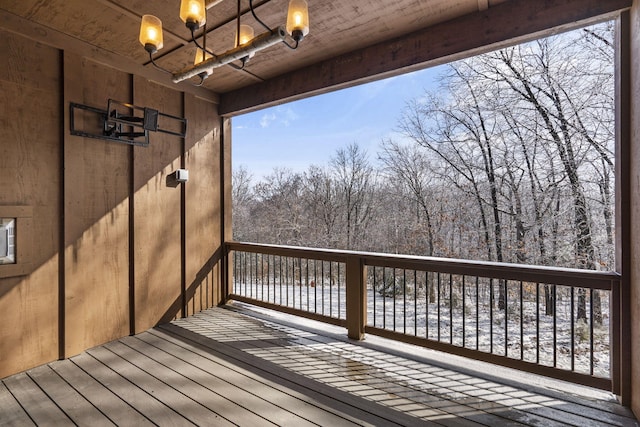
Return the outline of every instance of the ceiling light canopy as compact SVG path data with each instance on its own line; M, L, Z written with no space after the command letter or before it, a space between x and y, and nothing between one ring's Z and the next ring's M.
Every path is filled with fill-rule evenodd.
M212 70L223 65L229 65L237 69L242 69L250 58L257 52L275 44L282 42L292 49L296 49L299 43L309 32L308 6L306 0L290 0L288 9L286 26L271 28L259 19L255 12L253 5L253 0L249 0L250 10L256 21L260 23L267 31L257 36L251 26L244 24L240 24L240 0L237 0L238 9L235 43L235 47L221 54L216 54L206 48L206 16L207 10L204 0L181 0L179 17L191 32L191 40L197 48L194 64L178 72L171 72L162 68L155 63L153 54L163 48L162 22L158 18L152 15L143 15L141 23L139 41L149 53L151 63L158 68L171 74L175 83L199 76L201 85L207 76L211 74ZM195 36L195 30L205 26L202 36L203 44L199 44ZM234 62L239 60L240 66ZM290 43L288 39L295 43Z

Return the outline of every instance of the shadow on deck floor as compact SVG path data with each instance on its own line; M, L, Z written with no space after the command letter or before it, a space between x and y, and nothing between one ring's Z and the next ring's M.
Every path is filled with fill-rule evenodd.
M335 426L347 425L546 426L638 426L631 412L617 403L610 394L470 361L372 337L363 342L349 341L339 328L267 313L237 305L233 307L216 308L90 350L73 358L48 364L5 379L0 384L0 425L219 425L310 425Z

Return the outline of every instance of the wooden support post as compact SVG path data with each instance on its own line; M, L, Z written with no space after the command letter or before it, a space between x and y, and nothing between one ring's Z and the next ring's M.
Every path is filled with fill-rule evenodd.
M619 333L612 335L611 375L613 382L614 393L619 396L620 402L626 406L632 406L632 343L633 327L631 317L632 301L632 276L636 268L632 259L634 228L632 219L635 211L632 203L633 149L632 142L633 120L631 95L634 89L632 85L632 69L638 63L632 64L632 35L637 41L637 35L632 34L631 16L629 12L622 12L617 21L616 42L616 87L615 91L616 109L616 172L615 176L616 228L616 271L621 274L621 283L616 283L620 288L613 288L612 299L616 305L612 306L611 320Z
M215 303L222 306L228 302L228 297L232 290L231 284L232 280L233 256L226 243L232 240L233 233L232 228L232 158L231 154L232 146L232 123L230 118L220 117L219 161L220 185L220 237L221 261L220 265L221 271L217 288L217 298Z
M222 273L219 305L223 305L227 303L229 299L229 296L232 291L233 271L233 254L226 244L223 244L223 255L221 259Z
M367 278L366 267L362 258L357 256L348 256L346 264L346 292L347 304L346 319L349 338L359 340L364 339L364 331L366 323L367 313L366 286Z

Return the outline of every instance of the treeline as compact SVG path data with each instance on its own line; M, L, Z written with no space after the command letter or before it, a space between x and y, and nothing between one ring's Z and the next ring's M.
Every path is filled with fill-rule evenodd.
M614 268L614 32L612 23L606 23L470 58L447 66L437 87L408 102L398 121L399 138L381 141L378 153L367 153L355 143L336 151L327 165L313 165L301 173L278 167L257 183L243 166L233 170L233 227L235 240L304 246L423 255L605 270Z

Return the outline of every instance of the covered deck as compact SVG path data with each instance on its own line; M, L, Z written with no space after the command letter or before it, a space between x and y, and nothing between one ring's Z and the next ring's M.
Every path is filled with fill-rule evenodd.
M613 394L456 358L421 348L370 336L364 341L349 341L343 328L299 319L292 323L286 315L255 311L238 303L216 308L93 348L70 359L54 362L4 379L0 384L0 424L5 425L268 425L457 425L598 426L638 426L630 410L618 404Z

